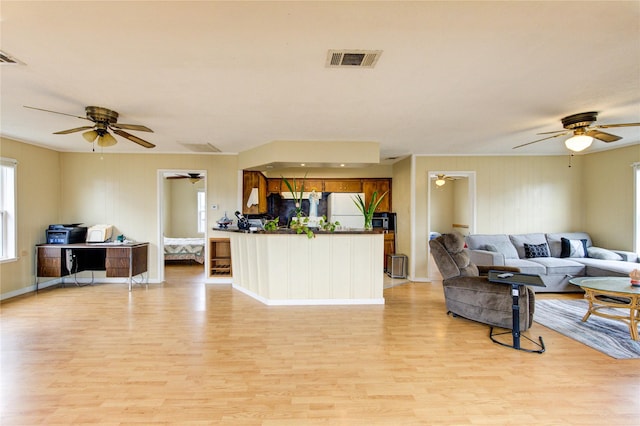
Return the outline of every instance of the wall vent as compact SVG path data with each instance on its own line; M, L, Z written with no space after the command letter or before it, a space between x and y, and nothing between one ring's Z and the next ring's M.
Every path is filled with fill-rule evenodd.
M18 60L7 53L3 51L0 50L0 64L21 64L23 65L24 63Z
M352 68L373 68L376 64L383 50L329 50L328 52L326 66L329 67Z

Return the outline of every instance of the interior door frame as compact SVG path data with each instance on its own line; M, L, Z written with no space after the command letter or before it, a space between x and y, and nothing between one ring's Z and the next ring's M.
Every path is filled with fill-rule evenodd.
M157 257L158 267L157 274L159 282L164 282L165 271L164 262L164 231L163 227L164 219L163 209L164 201L164 182L166 174L179 174L198 173L204 177L205 206L207 206L207 171L195 169L158 169L157 174L157 217L158 229L157 238L158 244ZM208 244L204 243L205 264L203 266L205 272L207 267L208 251ZM207 240L208 220L208 213L205 217L205 228L204 239Z
M477 217L476 194L476 171L444 170L429 170L427 173L427 198L428 202L427 217L427 238L429 238L431 230L432 195L432 179L434 178L439 174L443 174L447 176L464 177L468 178L468 200L470 212L469 234L475 233ZM427 274L430 280L433 276L431 269L431 262L427 261ZM427 259L431 259L429 243L427 245Z

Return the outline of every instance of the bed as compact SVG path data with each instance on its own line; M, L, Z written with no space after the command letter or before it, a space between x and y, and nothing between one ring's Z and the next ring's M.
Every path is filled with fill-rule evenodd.
M164 237L164 257L165 261L187 261L191 260L204 265L205 246L204 238L178 238Z

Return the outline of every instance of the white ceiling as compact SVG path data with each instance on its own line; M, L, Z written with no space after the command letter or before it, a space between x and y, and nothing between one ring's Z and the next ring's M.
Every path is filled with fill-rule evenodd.
M52 132L91 124L78 118L26 109L24 105L84 116L84 106L95 105L119 111L119 123L144 124L155 133L130 132L157 145L150 151L117 136L119 144L105 149L111 152L162 153L194 152L182 144L212 144L224 152L237 153L276 140L311 141L379 141L382 159L410 154L452 155L567 154L560 137L515 150L511 147L542 137L535 133L561 129L560 117L580 112L599 111L598 124L640 122L640 1L539 2L153 2L115 2L0 1L1 50L22 61L24 65L1 65L1 135L63 151L91 152L91 146L77 133L54 136ZM325 67L328 49L360 49L383 50L375 68L341 69ZM611 145L596 141L589 151L640 143L640 126L607 130L625 138Z

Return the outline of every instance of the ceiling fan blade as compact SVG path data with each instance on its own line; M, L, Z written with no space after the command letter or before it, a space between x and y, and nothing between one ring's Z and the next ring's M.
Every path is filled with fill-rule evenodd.
M91 121L90 119L85 116L78 116L76 115L59 112L45 109L33 107L24 105L25 108L27 108L41 111L53 113L63 115L69 116L73 117L87 120Z
M523 144L514 147L511 149L516 149L539 142L550 139L562 136L567 134L571 132L567 131L565 131L565 132L552 136L547 137Z
M546 132L536 133L539 135L551 134L558 133L566 132L566 130L557 130L559 131L554 131Z
M597 130L590 130L585 133L585 134L592 137L607 143L614 142L619 140L623 138L616 135L615 135Z
M127 124L114 123L110 125L110 126L115 129L121 129L132 130L149 132L153 132L154 131L145 126L141 125Z
M72 129L55 132L52 134L67 134L76 132L84 130L93 129L94 126L84 126Z
M188 176L170 176L166 177L166 179L187 179L190 177Z
M112 128L112 131L117 134L125 138L146 148L153 148L156 146L155 145L138 137L118 129Z
M597 125L592 127L599 128L604 128L621 127L625 127L640 126L640 123L622 123L618 124L613 124Z

